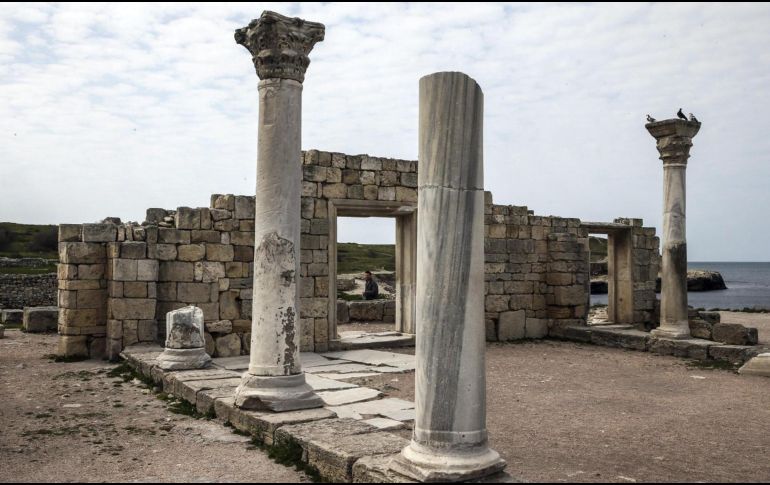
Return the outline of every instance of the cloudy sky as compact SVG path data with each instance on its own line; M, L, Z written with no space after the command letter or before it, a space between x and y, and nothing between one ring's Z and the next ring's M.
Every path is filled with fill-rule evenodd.
M416 159L418 78L435 71L459 70L475 78L485 92L485 183L498 203L526 205L540 215L560 215L601 222L620 217L643 217L648 225L661 226L662 168L653 140L643 127L646 113L660 119L672 117L680 106L704 122L691 153L688 175L688 241L691 261L770 261L770 139L766 117L770 107L770 5L624 4L611 5L473 4L250 4L196 5L5 5L0 12L0 221L35 223L90 222L109 216L142 221L146 207L207 206L210 193L252 194L255 186L257 78L248 52L233 41L233 31L268 9L326 24L326 39L313 50L304 89L303 148ZM389 221L368 219L342 225L340 241L392 242L394 229Z

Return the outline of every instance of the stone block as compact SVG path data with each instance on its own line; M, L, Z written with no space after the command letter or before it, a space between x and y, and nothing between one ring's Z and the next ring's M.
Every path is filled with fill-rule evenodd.
M191 232L188 230L183 230L171 228L166 228L160 227L158 235L158 242L166 244L190 244L191 240Z
M82 224L60 224L58 230L58 242L78 242L82 241Z
M59 309L53 305L48 307L26 307L23 311L23 328L26 332L35 333L53 331L57 330L59 315Z
M758 342L758 332L756 328L746 327L739 324L734 324L718 323L713 326L713 340L730 345L756 345Z
M82 239L84 243L106 242L117 241L117 226L114 224L108 223L110 224L82 224Z
M128 298L109 298L110 318L117 320L149 320L155 318L155 305L156 301L154 299Z
M113 259L111 262L111 280L118 281L137 281L137 260L133 259Z
M59 336L58 349L57 354L61 357L69 358L76 357L89 357L89 352L87 342L87 336Z
M709 348L717 344L713 342L697 339L685 339L677 340L652 338L650 342L649 352L661 355L669 355L677 357L688 358L700 360L708 360L709 354Z
M228 262L234 260L234 253L233 246L228 244L216 244L206 243L206 256L207 260L211 261L222 262Z
M215 338L216 354L219 357L230 357L239 356L241 353L241 338L236 334L233 333Z
M200 262L196 262L194 266L194 280L206 283L216 282L220 279L226 277L225 264L221 262L216 262L202 261Z
M331 199L342 199L346 197L347 193L347 185L343 183L324 183L322 191L324 198Z
M219 293L219 319L226 320L237 320L240 316L240 300L239 298L240 292L236 290L230 290Z
M104 317L102 309L63 309L59 309L58 321L59 325L74 327L93 327L101 325L104 325Z
M233 330L233 322L229 320L217 320L219 321L208 322L204 325L207 332L211 333L230 334Z
M211 301L211 283L202 283L180 282L177 287L177 300L186 303L207 303Z
M84 280L100 280L104 278L105 264L94 264L84 265L82 264L77 266L77 279Z
M177 250L175 244L148 244L148 258L152 259L156 259L162 261L168 261L175 260L177 256Z
M380 187L378 191L378 200L391 201L396 201L396 194L395 187Z
M502 312L508 310L509 306L510 296L506 295L487 295L485 299L485 310L488 312Z
M517 311L508 311L500 313L498 324L498 336L499 341L509 341L522 339L526 337L526 314L525 310L519 310Z
M107 289L96 289L94 290L83 290L77 291L77 309L104 309L107 305Z
M137 337L140 342L153 342L157 340L158 329L157 328L157 322L154 320L140 320L137 325Z
M328 314L328 300L325 298L300 298L300 314L301 318L325 318Z
M369 301L350 301L348 307L349 319L352 321L363 321L372 322L381 321L383 316L383 302L379 300L371 300Z
M69 264L90 264L103 263L106 258L106 250L103 244L98 243L80 242L65 242L59 244L59 251L60 263Z
M255 215L255 197L251 196L235 196L234 207L234 215L236 219L254 219Z
M526 338L531 339L541 339L547 337L549 328L548 327L548 320L544 319L532 318L526 318L526 327L525 334Z
M408 202L417 202L417 189L398 186L395 189L395 200L399 201Z
M174 224L177 229L201 229L201 223L200 210L187 207L178 207L174 217Z
M231 211L235 210L235 196L231 194L212 194L211 199L211 205L210 203L212 209L221 209Z
M753 358L760 352L753 346L729 345L715 345L709 348L709 355L712 359L729 363L735 365L741 365Z
M177 259L181 261L193 262L202 260L205 256L206 252L206 247L202 244L191 244L189 245L181 245L177 247Z
M191 232L191 236L190 243L220 243L221 239L221 234L219 230L193 230ZM218 223L223 221L217 221Z
M344 324L350 321L348 309L348 302L344 300L337 300L337 308L336 312L337 314L337 320L338 324Z
M697 338L709 340L713 339L712 338L712 331L713 325L702 319L698 318L689 320L689 326L692 337Z
M158 280L159 272L159 262L156 260L137 260L137 280L145 282L154 282Z
M597 327L593 327L591 334L591 343L604 346L642 351L648 350L651 338L649 333L636 330L626 329L612 329Z
M147 245L145 242L133 241L126 241L120 244L120 257L127 259L144 259L146 256Z
M194 280L194 263L186 262L168 261L160 262L158 281L176 281L181 282L190 281L190 282Z

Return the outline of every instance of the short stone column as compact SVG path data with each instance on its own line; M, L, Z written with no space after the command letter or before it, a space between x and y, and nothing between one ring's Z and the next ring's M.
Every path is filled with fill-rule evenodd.
M245 409L283 411L320 407L324 404L306 382L299 360L300 342L298 284L300 273L301 131L301 104L302 84L309 61L308 55L314 45L324 38L324 25L266 11L246 27L235 31L235 41L250 50L259 79L259 111L257 177L255 208L255 232L252 325L249 367L235 393L235 405Z
M663 162L664 172L663 234L664 242L662 250L660 326L651 332L656 337L679 339L690 338L688 318L686 228L686 170L692 139L699 131L701 123L677 119L671 119L647 124L646 128L656 140L660 158Z
M484 289L484 206L482 142L483 94L476 82L465 74L457 72L442 72L423 77L419 85L419 153L416 285L416 415L412 441L392 463L393 471L421 481L464 481L485 476L502 470L506 464L487 444L486 414Z
M203 311L199 308L194 306L190 306L169 312L166 316L166 338L164 351L157 359L158 367L164 370L182 370L199 369L207 367L211 364L211 357L205 352L204 323Z

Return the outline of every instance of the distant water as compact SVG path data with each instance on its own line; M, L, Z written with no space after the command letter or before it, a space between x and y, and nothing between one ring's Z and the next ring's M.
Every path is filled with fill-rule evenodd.
M718 272L722 275L728 289L704 292L688 292L688 303L691 307L708 309L715 308L742 309L746 307L753 308L770 309L770 262L688 262L688 269L698 269ZM607 295L591 295L591 303L607 304Z

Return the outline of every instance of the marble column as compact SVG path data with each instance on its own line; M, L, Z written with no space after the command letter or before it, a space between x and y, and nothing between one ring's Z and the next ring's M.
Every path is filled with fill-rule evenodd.
M302 84L309 62L308 53L324 36L324 25L266 11L246 27L235 31L235 41L250 50L259 79L259 109L257 179L255 209L255 244L250 365L235 393L235 405L245 409L283 411L320 407L324 404L307 383L300 362L299 298L297 288L300 272L301 128L301 106Z
M486 415L484 291L484 202L482 140L483 94L477 83L465 74L457 72L442 72L423 77L419 85L419 157L417 229L416 334L416 418L411 442L391 464L395 472L422 481L466 481L495 473L505 468L505 462L487 444Z
M158 368L171 371L200 369L208 367L211 363L211 357L205 352L204 325L203 311L199 308L192 305L166 313L166 338L164 352L157 357Z
M679 339L691 338L688 319L687 280L686 218L686 170L692 139L700 130L700 123L678 119L670 119L646 124L646 128L655 139L664 170L663 235L664 242L662 250L660 326L650 333L657 337Z

